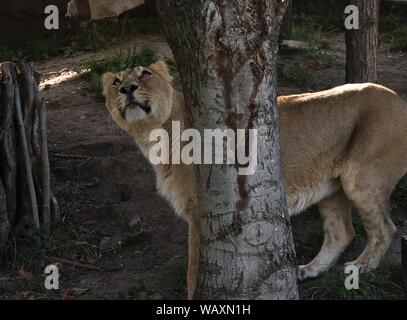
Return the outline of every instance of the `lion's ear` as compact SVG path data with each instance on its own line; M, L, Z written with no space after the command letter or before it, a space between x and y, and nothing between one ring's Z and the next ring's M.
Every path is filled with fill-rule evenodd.
M169 82L172 82L173 79L171 75L170 74L169 69L165 61L161 60L159 60L153 64L152 64L148 67L154 72Z
M102 79L103 85L103 94L106 98L109 90L116 78L116 75L113 73L109 72L104 74Z

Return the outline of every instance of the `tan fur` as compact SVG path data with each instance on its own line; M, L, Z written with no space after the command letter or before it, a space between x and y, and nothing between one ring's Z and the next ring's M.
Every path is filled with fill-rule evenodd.
M318 203L323 222L325 240L320 252L312 262L305 266L299 266L299 279L314 277L331 266L354 237L354 233L350 218L351 206L355 206L368 235L367 245L360 257L351 263L357 265L362 271L375 269L388 248L395 229L389 215L389 200L391 192L398 181L407 170L407 104L391 90L379 85L367 83L341 86L327 91L278 98L281 127L281 138L289 211L294 214L302 211L314 203Z
M167 129L171 138L171 124L173 120L181 121L181 130L187 128L186 112L183 94L174 90L171 85L172 78L164 61L159 61L148 68L140 67L115 74L108 73L103 77L104 89L104 95L106 99L106 105L114 121L125 131L134 138L136 143L145 156L148 157L149 150L153 143L149 143L149 134L154 129L162 128ZM157 181L157 188L160 194L171 203L176 213L186 219L189 225L189 257L187 281L188 285L188 297L192 299L195 288L198 273L199 251L199 225L196 218L197 208L197 201L195 189L194 168L190 166L181 164L177 165L154 165ZM134 94L136 100L143 103L147 101L152 110L150 114L138 113L140 120L129 122L124 118L122 113L125 108L123 95L119 93L117 87L111 86L117 78L124 84L136 83L139 87ZM152 77L144 81L138 79L144 69L148 70L154 73Z
M281 141L289 211L291 215L301 212L318 202L323 222L325 238L321 251L309 265L299 267L299 279L314 277L331 266L355 236L350 216L352 206L356 207L367 232L368 240L365 250L355 262L363 271L376 268L388 247L395 228L389 216L388 203L390 195L396 183L407 170L407 104L392 91L384 87L367 83L342 86L322 92L279 97L278 104L281 126ZM147 140L152 129L165 128L170 133L172 120L181 121L181 129L189 128L183 94L173 89L171 83L172 79L164 62L160 61L147 68L140 67L115 74L108 73L104 77L104 92L107 107L116 123L135 139L136 143L146 157L152 144ZM189 260L188 283L189 298L193 297L198 273L199 251L199 226L197 216L197 202L193 166L181 165L155 165L158 190L173 206L176 212L189 222ZM138 87L133 96L138 103L148 105L151 110L148 114L141 109L127 113L125 105L125 95L121 94L118 87L112 85L117 78L124 85L134 84ZM152 76L145 80L139 80L144 70L152 71Z

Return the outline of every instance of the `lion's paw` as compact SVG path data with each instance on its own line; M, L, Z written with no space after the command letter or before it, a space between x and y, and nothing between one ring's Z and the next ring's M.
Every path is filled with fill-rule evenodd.
M308 279L315 278L319 275L319 272L308 265L302 265L297 267L297 277L299 281L303 281Z

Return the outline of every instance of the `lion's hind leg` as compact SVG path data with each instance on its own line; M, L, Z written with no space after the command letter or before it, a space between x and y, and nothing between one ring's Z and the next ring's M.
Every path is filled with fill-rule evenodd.
M317 256L308 264L298 267L298 279L303 280L316 277L322 272L327 270L336 262L340 255L354 238L354 230L352 225L351 216L352 203L341 189L329 197L319 202L319 209L323 223L324 237L324 241L321 249Z
M372 177L372 170L369 174L352 176L348 178L344 177L342 181L345 192L354 203L367 235L367 241L365 249L359 257L354 261L347 263L347 265L351 264L357 266L360 271L364 272L376 269L391 243L392 237L396 230L396 228L390 218L389 206L390 190L393 190L389 186L394 184L389 177L384 177L380 179Z

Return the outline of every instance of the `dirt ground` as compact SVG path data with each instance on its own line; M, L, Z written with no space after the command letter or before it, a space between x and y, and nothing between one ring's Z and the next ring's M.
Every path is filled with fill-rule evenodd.
M70 246L57 257L43 257L43 266L58 258L69 260L61 263L61 287L59 291L50 292L41 288L26 292L2 293L1 298L107 299L182 299L186 297L185 281L187 254L187 226L156 193L154 176L151 167L134 145L132 140L115 127L108 114L103 103L88 87L86 81L80 78L76 72L89 58L101 59L113 50L104 50L96 53L86 53L68 58L56 58L36 63L36 68L42 75L41 87L47 100L49 145L53 186L59 200L64 219L63 228L68 230ZM316 209L310 211L293 220L294 235L299 263L308 262L319 249L321 236L321 226ZM407 52L389 52L382 50L379 56L379 82L407 97ZM320 68L319 76L314 81L312 88L296 87L279 87L279 94L295 93L320 89L343 82L344 48L343 40L334 39L331 50L335 57L334 64ZM161 36L142 36L122 44L121 49L146 46L156 48L160 55L171 56L170 50ZM407 213L399 206L395 206L392 211L393 217L402 233L407 230ZM340 262L356 257L362 251L364 238L355 241L346 252ZM397 239L386 261L396 267L400 265L399 243ZM285 53L282 60L288 63L293 59L301 64L300 53ZM28 267L16 265L14 270L6 270L5 276L15 275L15 270ZM301 286L308 287L314 285L311 281ZM79 262L85 266L79 266L74 263ZM34 273L33 269L23 271Z

